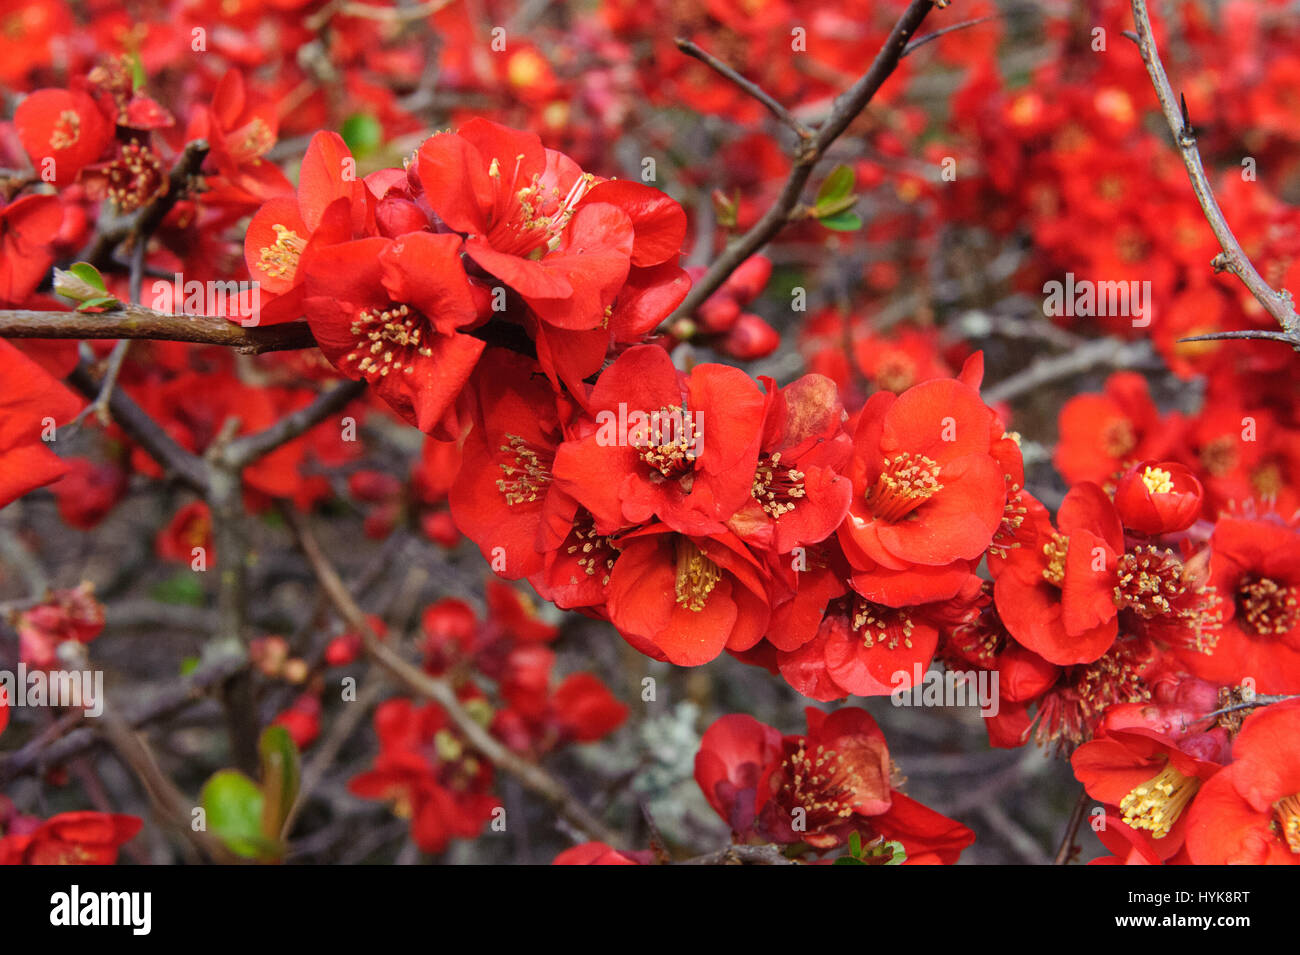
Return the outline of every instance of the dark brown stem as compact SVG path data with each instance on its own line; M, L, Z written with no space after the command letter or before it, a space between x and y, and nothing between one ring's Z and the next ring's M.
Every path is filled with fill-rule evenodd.
M835 99L829 115L809 139L803 141L788 178L777 200L748 232L726 248L691 289L680 305L666 321L668 325L679 319L688 317L715 292L742 263L761 248L785 226L798 205L804 187L818 161L863 110L896 67L913 35L935 5L934 0L913 0L897 22L869 68L851 88Z

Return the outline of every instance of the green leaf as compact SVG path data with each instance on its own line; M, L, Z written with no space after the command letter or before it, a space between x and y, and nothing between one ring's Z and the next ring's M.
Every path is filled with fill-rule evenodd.
M819 222L827 228L836 231L855 231L861 228L863 223L858 213L850 212L841 212L828 217L819 217Z
M143 64L142 58L137 51L129 56L132 73L132 91L137 92L145 86L147 81L147 76Z
M855 831L850 833L848 843L850 855L858 859L862 853L862 846L861 837L859 833Z
M189 676L196 672L201 662L200 656L187 656L181 662L179 672L181 676Z
M285 821L298 793L300 778L300 762L298 750L285 727L272 725L262 733L259 742L259 752L261 759L263 804L261 818L261 832L269 840L280 841Z
M376 118L366 113L357 113L345 118L341 128L341 135L355 157L360 158L372 153L382 144L383 136L382 126Z
M94 266L85 262L77 262L66 270L55 268L53 272L53 282L55 293L79 303L79 310L92 307L108 308L120 304L115 297L107 293L103 278Z
M214 774L200 792L200 802L206 814L207 827L235 854L248 859L273 859L279 854L278 845L266 839L262 829L262 817L264 805L263 793L253 781L237 770L221 770Z
M860 860L851 856L842 856L835 859L832 863L832 865L864 865L868 864Z
M204 604L204 591L195 573L180 573L158 583L151 589L150 594L154 599L164 603L200 606Z
M855 175L851 166L841 164L834 169L822 183L817 194L815 204L819 208L844 199L852 194L855 183Z

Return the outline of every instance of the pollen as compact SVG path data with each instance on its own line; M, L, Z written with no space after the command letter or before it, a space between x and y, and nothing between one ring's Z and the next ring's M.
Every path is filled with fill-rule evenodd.
M1278 832L1285 842L1292 853L1300 856L1300 794L1295 794L1283 798L1274 803L1272 807L1275 815L1275 825Z
M575 541L566 548L568 554L575 557L577 565L588 578L599 576L601 585L607 585L619 550L610 537L598 534L595 530L593 520L589 516L583 521L575 522L570 538ZM578 580L572 576L569 583L577 584Z
M168 184L161 161L151 149L134 140L122 146L121 155L111 163L107 170L107 198L123 213L131 213L167 190Z
M1217 633L1222 621L1221 602L1214 588L1200 584L1189 574L1186 567L1173 551L1147 546L1125 553L1118 561L1118 581L1113 593L1116 608L1133 612L1144 622L1158 624L1163 638L1199 652L1210 652L1217 642Z
M663 477L671 480L681 478L693 469L694 461L699 453L699 439L692 416L682 406L667 406L651 414L649 426L644 435L638 434L629 438L640 448L640 459L659 472Z
M865 500L875 518L890 523L901 521L927 500L944 488L938 480L940 465L928 456L904 452L888 460L876 481L866 493Z
M722 572L716 564L706 556L694 542L685 537L680 537L677 542L675 593L676 603L694 612L701 612L722 576Z
M498 465L505 476L497 480L496 485L509 506L537 501L546 485L553 479L549 469L554 457L550 455L545 459L520 436L512 434L506 434L506 443L498 447L506 459Z
M800 737L796 745L782 762L782 780L780 788L780 801L789 808L801 807L806 813L806 831L812 833L851 817L857 801L855 793L861 784L859 777L842 754L818 744L810 749L806 738Z
M279 223L272 225L276 238L272 245L260 248L258 266L264 273L274 278L292 278L296 272L300 256L306 245L305 241L294 231Z
M1198 791L1200 784L1199 779L1184 775L1170 764L1166 764L1165 768L1156 776L1136 787L1121 800L1120 805L1124 822L1133 828L1147 830L1157 839L1167 836L1183 811Z
M1049 582L1059 587L1063 585L1065 572L1065 563L1068 552L1068 538L1058 533L1053 533L1051 540L1043 545L1042 551L1047 561L1042 573L1043 578Z
M1294 588L1280 584L1269 578L1253 578L1240 585L1237 592L1237 602L1239 610L1239 622L1247 630L1258 636L1279 636L1290 632L1300 620L1300 614Z
M81 118L75 110L68 109L61 112L53 127L49 141L49 145L52 149L59 150L68 149L77 143L80 137L81 125Z
M1171 473L1163 469L1147 466L1143 472L1142 480L1147 489L1153 494L1164 494L1172 492L1174 488Z
M861 635L865 648L872 648L878 644L892 650L897 648L900 643L909 649L913 648L912 637L915 625L909 614L902 609L886 607L860 598L855 599L853 610L852 627L855 633Z
M1107 455L1116 459L1122 459L1137 446L1138 441L1136 433L1132 423L1128 418L1113 418L1108 421L1102 432L1102 445Z
M751 495L768 515L774 519L795 510L795 502L805 497L806 491L804 483L805 473L793 468L781 467L781 452L761 456L751 487Z

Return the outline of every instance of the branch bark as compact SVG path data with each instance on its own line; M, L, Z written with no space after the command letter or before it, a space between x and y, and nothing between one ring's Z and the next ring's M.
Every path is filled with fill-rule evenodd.
M665 324L690 316L747 259L774 237L789 221L813 169L827 150L865 108L888 77L893 73L913 36L935 4L934 0L913 0L897 22L869 68L857 82L834 101L829 116L808 139L802 140L789 176L777 200L744 236L728 246L696 283ZM760 100L766 107L771 97L765 94Z
M1131 0L1137 34L1130 36L1137 44L1151 80L1161 109L1188 173L1194 193L1222 250L1212 263L1216 271L1230 271L1240 279L1268 313L1276 320L1284 334L1240 332L1229 336L1205 336L1187 340L1204 340L1219 337L1283 339L1300 351L1300 323L1289 292L1276 290L1263 279L1239 244L1216 200L1196 144L1196 139L1185 113L1185 106L1175 95L1157 49L1145 0Z
M621 836L598 819L556 778L539 765L517 755L489 733L461 704L452 685L443 679L429 675L380 640L371 628L365 615L322 550L304 519L290 508L283 508L281 512L292 529L302 551L326 594L348 626L360 634L366 654L408 691L438 704L470 745L500 769L514 777L527 789L541 798L572 826L589 837L617 848L624 842Z

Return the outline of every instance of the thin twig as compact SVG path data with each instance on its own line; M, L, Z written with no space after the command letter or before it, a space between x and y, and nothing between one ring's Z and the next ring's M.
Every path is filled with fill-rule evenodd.
M1223 252L1212 263L1217 271L1231 271L1241 280L1264 308L1276 321L1293 347L1300 351L1300 323L1289 292L1275 290L1263 279L1243 250L1228 224L1217 202L1197 148L1194 133L1187 119L1184 102L1175 96L1157 49L1145 0L1131 0L1136 29L1136 35L1128 34L1137 44L1151 80L1162 112L1175 140L1199 204ZM1267 336L1253 333L1243 333L1231 337L1278 337L1275 333Z
M664 325L670 326L678 320L688 317L713 294L740 265L769 241L789 222L814 167L826 151L865 108L896 67L908 43L935 4L934 0L912 0L892 30L867 71L853 86L834 100L829 115L810 139L803 141L788 178L778 198L748 232L726 248L691 289Z
M1086 813L1089 797L1087 791L1082 789L1069 819L1065 833L1055 855L1053 865L1067 865L1074 853L1076 848L1074 844L1079 827Z
M795 865L800 864L785 856L778 845L732 845L720 850L677 862L676 865Z
M228 465L241 470L277 448L305 434L330 415L342 409L365 392L365 382L345 380L319 395L312 403L280 419L273 425L263 430L231 441L224 450L222 458Z
M948 34L952 33L999 18L1002 14L993 14L960 22L915 39L909 43L899 58L905 58L919 48Z
M518 779L522 785L553 807L561 817L588 837L618 847L622 842L621 836L591 814L563 783L540 766L517 755L489 733L462 705L452 685L444 680L427 674L380 640L314 537L304 519L290 507L280 511L294 532L300 548L338 613L352 629L361 635L366 653L408 691L437 703L470 745L500 769Z
M700 61L727 79L761 104L778 120L790 128L804 141L811 139L814 133L789 112L790 111L754 82L749 80L727 64L684 37L676 37L675 45L685 54Z

